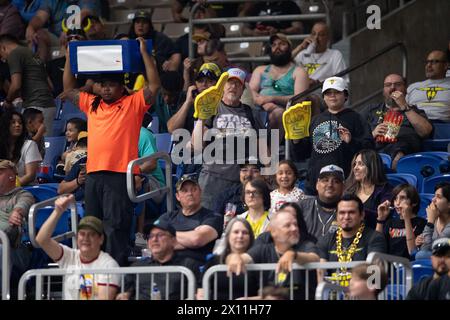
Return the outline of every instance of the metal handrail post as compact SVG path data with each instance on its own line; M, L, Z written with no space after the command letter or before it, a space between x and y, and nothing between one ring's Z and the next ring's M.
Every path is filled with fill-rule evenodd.
M2 286L1 290L2 294L2 300L10 300L10 243L8 237L4 231L0 230L0 239L2 247Z
M28 216L28 221L29 237L32 244L35 248L40 248L39 244L36 241L36 233L35 229L38 210L42 208L54 205L54 202L61 196L57 196L41 202L39 202L31 206ZM77 245L75 236L77 232L77 217L78 213L77 210L76 201L72 201L69 205L70 210L71 214L70 216L71 220L71 230L63 234L52 237L55 241L65 240L72 237L72 247L76 249Z
M167 197L167 208L168 212L173 212L173 193L172 188L171 163L171 159L168 153L164 152L157 152L153 154L145 157L139 158L129 162L127 169L126 176L127 192L129 197L131 201L136 203L144 201L150 199L161 191L166 192ZM153 159L161 159L165 161L165 172L166 186L161 188L150 191L140 195L136 195L136 192L134 186L134 167Z

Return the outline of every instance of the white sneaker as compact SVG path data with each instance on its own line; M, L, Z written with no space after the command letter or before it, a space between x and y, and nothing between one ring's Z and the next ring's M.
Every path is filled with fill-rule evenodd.
M147 246L147 242L144 238L143 234L139 232L135 234L135 246L141 247L145 247Z

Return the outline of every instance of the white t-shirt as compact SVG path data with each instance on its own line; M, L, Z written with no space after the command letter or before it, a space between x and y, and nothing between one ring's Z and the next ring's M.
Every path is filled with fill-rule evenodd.
M85 274L83 275L75 273L65 277L64 286L64 300L87 300L94 299L98 294L98 286L104 286L108 285L113 286L120 287L120 276L117 274L96 274L94 279L94 274ZM72 249L62 244L63 252L62 257L57 262L60 268L73 269L71 270L96 269L101 269L118 268L119 266L117 262L107 253L100 251L99 255L95 260L88 263L81 262L79 250Z
M307 53L311 50L303 50L296 56L294 60L297 65L303 67L307 72L309 77L314 80L324 81L326 79L335 75L346 68L346 64L340 51L333 49L328 49L322 53Z
M428 79L424 81L411 84L407 90L407 95L406 99L408 104L413 105L417 105L418 108L424 111L429 119L434 120L441 120L450 122L450 78L437 79L439 80Z
M34 162L40 162L42 161L42 157L39 151L37 144L32 140L25 140L21 150L21 156L17 164L18 174L19 178L25 175L25 165Z
M285 203L289 202L293 202L297 203L297 202L305 197L305 196L304 192L300 189L296 187L294 187L292 191L286 194L283 194L278 191L278 189L273 190L270 194L271 200L271 207L270 209L271 213L278 211L281 206Z

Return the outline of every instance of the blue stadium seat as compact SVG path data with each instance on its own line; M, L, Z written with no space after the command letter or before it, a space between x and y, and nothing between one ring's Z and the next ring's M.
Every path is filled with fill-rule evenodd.
M433 193L435 192L434 188L437 183L447 181L445 182L450 182L450 174L442 174L444 175L431 176L433 177L425 178L423 181L422 189L421 192L426 193Z
M448 151L448 146L450 142L450 124L446 123L433 123L434 129L433 139L428 139L424 141L423 146L424 150L435 151Z
M433 155L429 155L413 154L402 157L398 162L397 167L397 173L409 173L415 175L417 178L417 185L419 189L422 185L424 177L434 176L440 174L439 166L442 161L440 157Z
M424 155L431 155L439 157L443 160L448 160L450 153L449 153L445 151L426 151L424 152L420 152L415 154Z
M79 112L71 113L64 113L62 114L61 119L62 120L65 122L64 128L66 127L67 121L73 118L80 118L86 121L87 121L87 118L85 113L78 111Z
M402 184L407 183L417 188L417 178L415 175L406 173L391 173L386 175L390 184L394 187L400 184Z
M57 190L52 187L45 186L45 184L40 185L30 186L23 187L23 189L31 193L34 197L36 201L37 202L39 202L49 199L58 195Z
M43 160L43 164L48 165L54 166L57 159L61 156L64 151L66 144L66 137L64 136L58 136L56 137L46 137L44 138L45 146L45 156Z
M166 152L170 154L172 146L172 138L170 133L157 133L159 134L154 134L156 141L158 151L161 151Z
M65 118L64 117L64 115L67 114L75 113L79 113L81 112L79 108L71 102L69 100L65 100L62 104L61 111L59 115L60 116L59 119Z
M379 153L380 158L381 158L383 163L387 168L391 168L392 161L391 156L385 153Z
M419 217L422 217L426 219L427 216L426 211L427 206L430 204L434 196L434 193L420 193L420 208L418 214Z
M65 126L66 122L64 120L60 119L54 119L53 121L52 132L52 136L59 136L64 135L65 131Z
M418 283L421 279L425 277L432 276L434 272L430 262L430 264L425 264L414 262L412 266L413 276L413 284L414 284Z

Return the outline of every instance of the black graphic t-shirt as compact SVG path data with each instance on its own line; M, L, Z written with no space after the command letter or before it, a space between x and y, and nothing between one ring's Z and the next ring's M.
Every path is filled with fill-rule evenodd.
M242 104L238 107L232 107L221 102L219 106L217 115L212 118L205 121L205 126L209 129L215 129L212 141L204 150L205 155L211 150L215 159L218 159L220 154L223 154L221 158L223 162L230 160L237 164L236 160L245 159L250 155L257 156L257 147L255 143L259 129L264 129L260 116L252 109L249 106ZM234 176L239 177L239 165L233 164L234 169L232 174L230 171L230 165L223 165L215 163L210 163L204 158L205 164L203 168L208 171L222 174L226 172L227 176ZM243 149L238 146L245 146Z
M404 220L396 218L397 219L388 219L384 227L384 233L387 243L387 250L388 254L404 257L408 259L410 258L407 247L406 240L406 233ZM416 237L422 233L427 221L420 217L415 217L411 219L411 222L414 234Z
M362 149L373 149L374 143L368 125L364 122L359 114L351 109L346 108L336 114L325 111L313 118L310 127L310 137L298 143L293 145L293 152L301 154L311 150L310 168L309 168L306 186L307 190L307 194L316 194L315 186L321 168L328 165L333 164L341 167L344 171L346 178L350 172L352 159L355 153ZM351 139L350 143L346 143L339 137L338 127L343 127L349 130L351 135Z
M372 252L386 253L386 242L382 234L367 227L365 227L363 233L356 250L352 258L352 261L361 261L366 260L368 254ZM319 250L319 257L331 262L337 262L338 258L336 252L336 233L332 234L329 233L324 237L318 240L317 246ZM341 239L344 252L349 248L355 237Z

